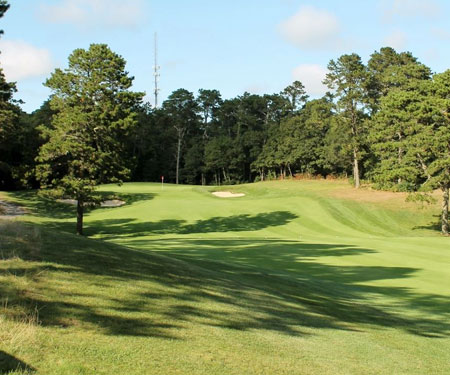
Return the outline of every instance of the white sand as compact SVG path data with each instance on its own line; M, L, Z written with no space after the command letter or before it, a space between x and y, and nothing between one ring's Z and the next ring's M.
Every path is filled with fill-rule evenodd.
M220 191L216 192L212 192L212 194L218 197L223 198L228 198L241 197L246 195L243 193L234 193L227 191Z
M104 201L101 203L101 207L117 207L121 206L125 204L125 202L117 199L113 199L115 200L108 200Z

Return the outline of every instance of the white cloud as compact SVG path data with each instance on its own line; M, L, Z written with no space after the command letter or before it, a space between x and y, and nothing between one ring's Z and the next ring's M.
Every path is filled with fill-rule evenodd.
M384 12L384 16L387 21L391 21L395 17L412 17L429 18L433 19L440 15L441 11L440 6L437 1L433 0L426 0L428 1L420 0L384 0L384 6L385 10Z
M307 94L311 96L315 97L323 96L328 90L327 86L322 83L325 77L328 72L328 70L322 66L314 64L303 64L298 66L294 69L292 73L293 79L302 82L305 87Z
M23 41L16 41L0 40L0 58L1 66L4 70L5 75L8 81L15 81L48 74L53 68L53 64L48 50L35 47Z
M106 27L113 28L134 28L139 25L144 14L143 0L61 0L54 5L42 4L40 8L40 15L43 20L50 23L61 24L72 24L81 29L92 28L102 28Z
M406 48L407 42L407 36L405 32L397 30L399 31L395 31L386 37L383 41L383 45L391 47L397 50L403 50Z
M335 46L339 36L340 28L339 22L336 16L327 11L310 6L302 6L298 12L280 24L279 29L281 34L286 40L303 49L320 49Z

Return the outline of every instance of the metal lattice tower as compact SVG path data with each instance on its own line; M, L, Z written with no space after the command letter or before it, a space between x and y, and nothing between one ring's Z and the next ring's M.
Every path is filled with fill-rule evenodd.
M158 92L160 91L158 87L160 72L159 74L160 67L157 62L157 34L155 31L154 38L154 74L153 72L154 78L154 104L156 109L158 106Z

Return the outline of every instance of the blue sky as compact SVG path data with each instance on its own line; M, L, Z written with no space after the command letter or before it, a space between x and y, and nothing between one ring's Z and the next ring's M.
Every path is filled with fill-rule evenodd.
M24 110L30 112L38 108L51 92L42 84L56 67L66 67L68 57L75 48L88 48L90 43L106 43L128 61L127 69L134 78L134 90L147 92L147 101L153 102L153 34L158 32L161 101L177 88L184 88L196 93L200 88L219 90L225 99L248 92L260 94L278 92L296 79L302 80L312 98L319 96L326 90L321 84L328 62L346 53L357 53L366 61L375 50L388 45L399 51L410 51L436 73L450 68L450 24L446 19L450 11L450 2L443 0L368 0L364 1L344 0L228 0L224 1L198 0L10 0L11 7L0 22L0 28L6 32L0 41L0 62L9 81L16 81L19 91L15 98L25 100Z

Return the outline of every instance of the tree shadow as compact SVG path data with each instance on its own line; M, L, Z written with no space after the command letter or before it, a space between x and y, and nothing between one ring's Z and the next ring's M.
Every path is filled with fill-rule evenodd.
M32 190L28 190L26 191L19 191L10 193L18 202L27 208L28 212L32 215L56 219L64 219L74 217L76 214L76 209L74 206L59 202L53 199L49 199L38 195L36 191Z
M88 235L101 234L103 238L116 237L119 233L121 237L137 237L153 235L174 234L208 233L219 232L228 232L255 231L275 226L282 226L299 217L289 211L274 211L276 212L262 213L254 215L245 214L222 217L215 217L204 220L199 220L192 224L188 224L185 220L163 220L156 222L148 222L142 223L133 218L99 220L86 222L85 233Z
M307 304L311 303L315 312L341 322L366 324L382 327L400 328L410 333L427 337L446 337L450 335L450 299L441 295L416 293L413 288L372 286L366 284L371 281L401 279L414 276L420 269L407 267L357 266L336 266L324 264L319 259L330 256L339 257L376 253L376 251L343 244L313 244L297 241L253 239L251 240L209 239L185 239L174 238L149 241L137 240L127 243L134 247L145 248L151 251L169 251L172 257L199 265L203 268L224 272L229 277L241 281L249 274L253 284L274 295L285 296L294 281L295 291L287 295L298 302ZM248 271L236 273L233 268L241 264ZM409 316L403 312L413 313L415 317ZM247 268L254 269L251 273Z
M102 191L97 193L103 197L103 200L114 199L119 199L123 201L128 205L130 205L141 201L150 200L154 199L158 194L154 193L128 193L122 192L118 193L114 191ZM108 209L112 207L102 207L102 209Z
M19 359L1 350L0 351L0 375L5 375L11 372L16 371L20 371L29 373L33 373L36 371L35 369Z
M414 225L413 230L428 230L434 232L434 233L442 231L441 230L441 215L437 214L438 215L433 215L434 220L428 224L427 225L415 226Z
M7 290L6 285L0 285L0 294L16 296L14 303L23 306L37 306L42 325L63 327L77 325L112 335L149 336L172 339L187 339L177 333L193 323L236 330L267 330L294 336L309 335L314 328L357 331L371 327L377 329L395 328L416 335L437 338L450 335L450 302L442 296L416 293L413 289L407 288L366 285L369 281L407 278L413 276L419 269L407 267L357 266L334 266L321 262L321 258L329 256L351 256L374 253L375 250L340 244L311 244L295 241L254 239L250 240L221 239L213 240L189 240L178 238L151 241L135 240L131 245L146 247L142 251L90 239L43 230L42 265L36 263L38 278L45 274L44 269L50 265L57 268L46 271L66 273L65 279L78 280L75 289L68 290L53 283L40 282L35 293L25 294ZM155 253L161 250L170 251L171 258ZM20 267L16 267L16 273L20 275Z
M76 217L76 209L75 205L62 202L39 195L36 191L32 190L20 191L10 193L19 203L27 208L31 215L34 215L45 218L58 219L68 219ZM95 193L101 196L103 200L114 199L119 199L124 201L128 205L141 201L153 199L157 194L149 193L121 193L118 196L116 192L106 191L102 191ZM102 209L113 209L110 207L91 207L87 206L85 210L88 213L93 210Z

